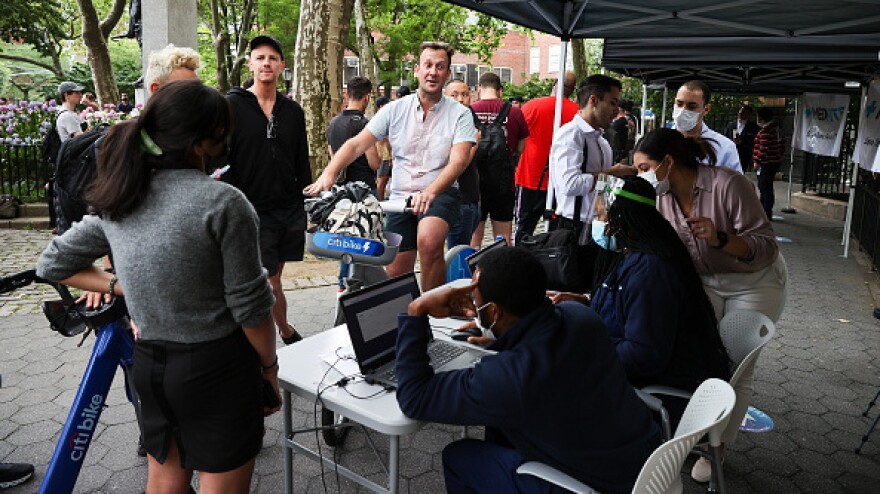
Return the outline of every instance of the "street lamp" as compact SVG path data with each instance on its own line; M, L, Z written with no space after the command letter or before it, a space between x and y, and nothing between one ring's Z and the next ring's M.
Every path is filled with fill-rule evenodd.
M293 72L291 68L287 67L283 69L283 78L285 82L285 96L289 97L291 85L293 77Z

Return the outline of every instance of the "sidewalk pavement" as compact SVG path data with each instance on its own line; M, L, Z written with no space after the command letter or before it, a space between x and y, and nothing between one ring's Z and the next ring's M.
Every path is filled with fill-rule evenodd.
M880 322L872 317L873 302L866 284L878 276L852 259L841 258L842 224L800 212L773 224L778 235L793 240L780 246L789 268L788 306L778 324L778 336L765 349L757 365L753 404L775 419L776 430L760 434L741 433L729 450L724 468L730 492L876 493L880 484L880 429L858 455L852 453L870 421L860 415L880 384ZM36 304L48 291L34 287L0 298L0 368L4 386L0 391L0 461L34 463L37 479L7 492L13 494L37 492L91 351L92 338L78 348L79 338L66 339L50 331ZM137 428L132 408L125 400L121 379L117 375L75 492L141 493L146 483L146 461L136 456ZM462 428L432 424L401 440L401 492L430 493L444 492L440 454L445 445L461 436ZM331 325L335 295L333 269L299 284L295 265L290 267L292 280L286 284L291 322L308 337ZM273 493L282 491L281 416L277 414L267 419L264 447L257 460L251 492ZM0 274L28 268L51 236L42 232L0 231ZM338 483L332 468L321 471L317 464L296 455L294 462L296 492L330 492L362 492L345 478ZM374 460L364 432L354 429L343 447L336 452L343 464L365 473L376 482L384 482L385 474ZM294 426L315 423L314 404L298 398L295 403ZM692 458L683 469L687 494L705 491L688 477ZM379 450L387 454L387 442L374 433ZM306 443L316 447L316 437L303 437ZM483 431L471 427L470 436L479 437Z

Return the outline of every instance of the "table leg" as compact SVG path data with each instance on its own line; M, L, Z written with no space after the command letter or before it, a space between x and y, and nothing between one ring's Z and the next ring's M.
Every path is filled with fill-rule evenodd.
M389 472L389 492L392 494L397 494L399 487L399 436L393 435L390 437L389 460L388 470Z
M284 456L284 493L291 494L293 491L293 470L292 466L293 456L293 451L288 442L292 433L292 397L290 391L282 389L283 401L282 410L284 427L284 434L282 439L282 443Z

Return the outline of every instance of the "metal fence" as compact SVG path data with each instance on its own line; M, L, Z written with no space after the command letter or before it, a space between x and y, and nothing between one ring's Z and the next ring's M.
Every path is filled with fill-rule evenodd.
M44 166L41 159L42 153L39 145L18 146L14 145L1 145L0 150L0 194L11 194L22 200L35 200L45 198L46 191L44 186L52 175L52 170Z
M872 173L860 170L858 183L855 190L852 221L852 235L857 239L862 250L868 254L872 261L875 271L880 267L880 182Z

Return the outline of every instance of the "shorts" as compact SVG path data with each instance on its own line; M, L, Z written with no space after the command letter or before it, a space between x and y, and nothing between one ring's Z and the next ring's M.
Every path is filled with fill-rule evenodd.
M260 253L262 266L268 271L268 276L273 276L279 272L279 264L288 261L299 261L303 260L305 241L305 233L303 229L285 225L264 225L261 221L259 232Z
M385 230L402 236L399 252L415 250L417 246L418 223L424 217L430 216L442 219L450 226L455 224L459 219L461 199L459 189L451 187L434 200L426 214L417 216L409 213L387 213L386 218Z
M189 344L161 341L139 341L135 348L133 372L135 385L141 404L140 423L145 450L162 465L166 460L172 438L176 441L180 455L181 468L216 473L230 471L248 462L258 454L262 446L263 421L262 378L258 356L240 328L228 336L203 343Z
M392 174L392 164L391 160L382 160L379 168L377 172L377 176L381 178L382 177L390 177Z
M480 204L481 212L481 221L485 221L489 217L495 221L503 222L512 221L514 216L515 202L515 193L512 189L503 191L497 190L490 192L481 190L481 200Z

